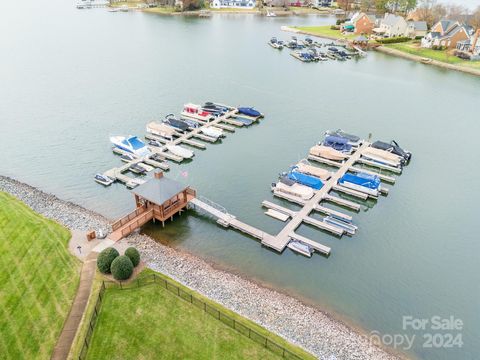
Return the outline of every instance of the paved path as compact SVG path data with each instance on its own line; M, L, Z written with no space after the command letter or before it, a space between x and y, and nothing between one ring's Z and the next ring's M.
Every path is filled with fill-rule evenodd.
M86 258L82 267L79 286L73 303L68 316L64 324L64 326L55 346L51 359L58 360L66 360L67 358L78 328L87 305L91 290L96 270L96 259L99 253L95 252L91 252Z

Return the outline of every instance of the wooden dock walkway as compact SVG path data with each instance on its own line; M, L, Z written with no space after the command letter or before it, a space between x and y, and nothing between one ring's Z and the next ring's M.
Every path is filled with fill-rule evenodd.
M146 134L145 139L156 140L164 145L160 147L147 145L151 153L161 157L161 158L179 163L185 159L168 151L167 144L180 146L184 144L202 149L206 149L206 144L193 140L193 137L209 143L214 143L218 140L202 133L202 129L208 127L216 127L231 132L235 131L234 125L241 128L244 124L240 122L230 118L239 112L236 108L228 107L232 110L207 123L200 122L201 126L183 134L177 133L176 138L172 141L168 141L158 136L151 134ZM110 169L104 172L103 175L127 184L138 182L135 178L123 174L128 171L131 165L142 163L164 170L170 169L167 163L155 161L148 156L135 159L124 165ZM121 154L127 154L119 149L115 148L114 152Z
M290 220L277 235L272 235L240 221L234 216L228 213L225 209L219 210L218 206L212 206L198 199L190 200L191 204L202 209L217 218L217 222L225 227L231 227L260 240L262 244L279 252L283 251L291 240L300 242L321 253L328 255L331 251L330 247L324 245L300 235L295 232L302 223L310 225L340 237L346 234L353 234L347 227L310 216L315 211L340 220L348 224L352 221L352 217L339 211L323 206L321 202L331 202L358 212L362 206L358 203L330 194L331 191L347 194L363 201L374 196L339 185L338 180L348 172L363 172L379 176L383 182L395 183L394 177L353 166L357 163L363 163L368 165L368 160L362 159L362 152L372 144L365 141L343 162L338 162L310 155L308 159L338 168L310 200L306 200L296 196L273 189L273 196L283 199L301 206L300 210L296 211L266 200L262 202L262 207L267 208L266 214L282 221ZM381 187L380 192L384 194L388 194L388 189ZM380 169L391 171L381 166Z
M283 251L292 238L292 235L295 235L295 230L304 222L306 218L310 218L310 213L315 210L322 200L326 200L340 202L344 205L348 204L353 206L354 203L329 195L329 191L336 185L338 181L344 174L348 172L349 168L355 164L361 156L363 150L370 146L370 143L364 142L343 164L331 177L315 195L310 200L306 201L301 210L299 210L296 214L276 236L262 240L262 244L271 247L280 251ZM297 238L298 241L305 242ZM354 204L356 205L360 208L359 204Z

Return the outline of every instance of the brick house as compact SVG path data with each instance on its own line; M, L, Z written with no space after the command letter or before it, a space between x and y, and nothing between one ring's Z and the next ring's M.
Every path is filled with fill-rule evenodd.
M468 25L461 24L457 21L445 20L441 20L434 25L431 30L422 40L421 46L425 48L432 48L433 46L444 47L450 49L456 48L458 43L470 39L470 37L472 30Z
M352 21L352 25L353 24L355 28L354 33L357 34L371 34L375 25L375 20L376 20L374 15L368 15L364 13L361 13L357 18L356 16L355 21Z

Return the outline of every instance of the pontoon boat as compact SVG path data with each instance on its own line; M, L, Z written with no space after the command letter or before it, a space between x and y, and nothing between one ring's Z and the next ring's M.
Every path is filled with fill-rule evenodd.
M338 180L338 184L342 186L368 194L374 196L378 196L379 192L380 182L380 178L377 176L364 173L360 173L354 174L347 173Z

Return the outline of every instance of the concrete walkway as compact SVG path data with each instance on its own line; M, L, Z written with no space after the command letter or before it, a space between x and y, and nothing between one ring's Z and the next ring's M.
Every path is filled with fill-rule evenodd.
M96 261L98 254L97 252L91 252L85 259L82 267L79 286L73 303L68 316L64 324L64 326L55 346L51 359L60 360L66 360L67 358L78 328L80 324L90 296L92 285L96 270Z

